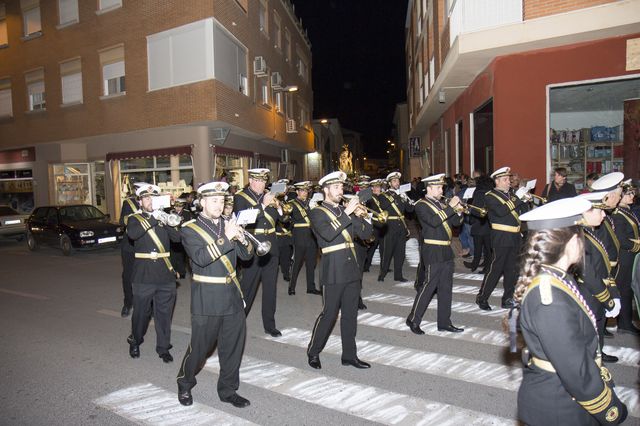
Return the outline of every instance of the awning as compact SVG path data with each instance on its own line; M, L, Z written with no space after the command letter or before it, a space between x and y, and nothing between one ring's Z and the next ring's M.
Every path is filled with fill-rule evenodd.
M140 151L134 151L111 153L107 153L106 158L107 161L116 160L120 160L142 158L146 158L154 156L188 155L191 155L192 151L192 146L190 145L183 146L157 149Z
M231 155L241 157L253 157L255 153L248 151L217 146L213 146L212 149L214 154L219 155Z

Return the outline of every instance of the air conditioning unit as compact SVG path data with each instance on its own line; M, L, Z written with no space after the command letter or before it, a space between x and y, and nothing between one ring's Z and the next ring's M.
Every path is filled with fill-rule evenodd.
M273 89L280 90L283 88L282 83L282 78L280 73L278 72L273 72L271 75L271 85Z
M267 66L266 62L262 56L257 56L254 60L253 67L254 71L254 75L261 77L267 75Z
M297 129L296 122L295 120L291 118L287 118L286 123L286 132L289 133L297 133Z

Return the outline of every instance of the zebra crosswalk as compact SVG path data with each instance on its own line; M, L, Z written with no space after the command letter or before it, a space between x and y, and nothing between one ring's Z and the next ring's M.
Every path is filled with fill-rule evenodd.
M310 421L304 413L317 406L343 417L342 424L358 421L394 425L517 425L515 396L522 378L522 367L516 357L504 358L509 343L500 321L508 310L494 307L492 311L481 311L473 301L481 281L476 274L457 274L454 278L454 323L466 329L461 333L439 332L434 321L437 299L432 302L421 325L426 336L414 336L404 322L413 302L413 283L373 283L374 273L365 275L363 298L369 308L358 315L359 332L356 341L359 357L373 365L364 374L351 374L352 370L334 370L331 361L341 356L341 341L337 324L322 353L323 370L314 370L306 365L306 348L311 336L311 325L319 311L317 304L301 310L297 299L279 293L279 312L295 310L296 322L282 323L282 337L274 338L253 327L248 328L248 338L240 372L241 394L250 389L268 399L287 400L286 405L299 406L299 418L278 418L269 407L251 405L251 411L231 411L211 400L203 402L194 392L194 406L184 408L178 404L176 391L156 384L132 384L95 400L95 404L136 423L151 425L180 424L324 424L319 420ZM627 404L630 415L640 422L640 394L634 382L624 375L635 375L640 356L637 345L618 345L625 340L613 339L605 348L605 352L621 358L612 368L615 377L620 373L616 393ZM423 382L443 384L461 389L481 402L467 404L466 397L446 398L437 391L428 393L416 392ZM394 370L402 373L403 380L411 381L406 388L375 379L375 375ZM217 352L207 362L201 375L219 375ZM513 405L506 410L492 408L497 394L510 396ZM191 329L183 324L174 324L171 330L185 336ZM100 311L104 315L119 317L118 312ZM494 297L501 297L501 289L496 289ZM309 297L310 304L320 299ZM256 304L253 315L261 308Z

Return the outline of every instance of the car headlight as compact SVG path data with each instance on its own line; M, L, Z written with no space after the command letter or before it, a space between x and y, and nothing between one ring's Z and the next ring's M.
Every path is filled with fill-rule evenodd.
M117 233L121 233L123 232L123 228L121 227L117 227L116 230Z
M79 236L83 238L86 237L90 237L94 236L94 232L92 231L81 231L79 235Z

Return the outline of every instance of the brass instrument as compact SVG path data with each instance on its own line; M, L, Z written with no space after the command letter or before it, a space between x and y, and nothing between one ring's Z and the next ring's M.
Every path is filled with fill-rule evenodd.
M453 207L455 211L461 213L466 214L470 214L472 210L476 211L480 217L485 217L488 213L486 209L482 208L460 201L456 207ZM450 202L451 198L443 198L443 202L447 204Z
M537 199L543 204L547 203L548 199L544 197L536 195L537 194L529 193L530 196L536 199Z
M282 210L283 215L288 216L290 216L293 209L293 206L292 206L284 201L284 198L286 194L282 193L283 194L277 194L272 201L269 206L274 207L272 208L278 209L279 206Z
M243 228L243 233L245 238L249 239L254 246L258 256L262 256L267 254L271 248L271 242L267 241L261 242L250 233Z
M157 210L157 215L156 219L161 222L165 225L172 227L178 226L182 222L182 218L178 215L174 213L167 213L162 210Z
M382 224L386 223L388 219L389 214L385 211L379 212L374 210L359 202L358 208L362 208L365 212L370 212L375 216L376 220ZM344 195L340 198L348 202L352 198L357 198L357 195ZM364 217L362 214L358 216Z

